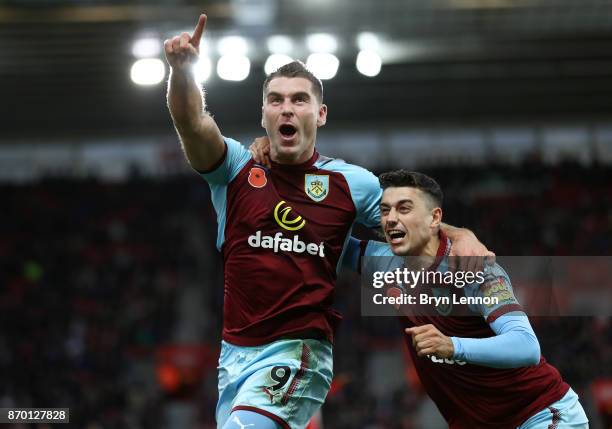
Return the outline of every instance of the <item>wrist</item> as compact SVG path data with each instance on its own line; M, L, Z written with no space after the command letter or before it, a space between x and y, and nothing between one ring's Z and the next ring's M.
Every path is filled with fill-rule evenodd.
M451 343L452 341L453 350L453 354L452 359L462 360L464 359L463 352L463 348L459 337L450 337Z

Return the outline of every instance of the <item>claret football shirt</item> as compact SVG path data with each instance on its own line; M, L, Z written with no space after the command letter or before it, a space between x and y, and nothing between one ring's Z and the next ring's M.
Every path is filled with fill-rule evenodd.
M371 228L379 225L379 203L382 192L377 178L367 170L340 160L324 157L315 152L307 162L299 165L273 164L271 170L254 163L248 150L235 140L225 138L226 150L218 165L202 175L211 188L212 198L218 221L217 247L222 253L224 265L224 318L223 339L235 345L250 346L268 343L280 338L299 337L325 338L331 341L341 317L332 307L335 282L340 259L355 220Z

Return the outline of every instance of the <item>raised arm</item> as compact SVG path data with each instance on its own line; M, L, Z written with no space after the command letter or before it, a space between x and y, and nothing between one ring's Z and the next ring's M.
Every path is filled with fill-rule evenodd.
M166 58L171 68L167 98L169 110L186 156L191 166L196 170L202 172L208 171L216 165L224 155L225 147L224 141L218 126L207 111L203 92L194 77L193 68L199 57L199 45L206 24L207 16L201 14L192 36L186 32L165 41L164 45Z

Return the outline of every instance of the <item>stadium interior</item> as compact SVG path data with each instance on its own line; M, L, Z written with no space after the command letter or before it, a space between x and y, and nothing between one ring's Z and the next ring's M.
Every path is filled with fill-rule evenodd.
M610 256L612 237L612 0L208 0L0 0L0 201L0 407L70 407L71 427L91 429L150 428L213 428L223 292L222 260L215 247L217 225L207 184L186 164L165 104L167 68L161 42L193 27L200 12L209 14L202 75L208 105L223 133L247 145L261 134L261 88L270 54L285 55L305 61L320 59L329 124L319 130L317 150L366 167L377 174L397 167L422 171L437 179L445 193L444 221L471 229L494 253L511 256ZM361 316L358 277L342 271L336 289L336 307L345 316L335 341L334 384L321 413L324 429L434 429L447 427L418 382L393 318ZM596 278L601 284L597 299L604 309L531 319L544 354L580 396L593 429L612 429L612 286L610 278ZM355 233L364 238L374 234L357 226Z

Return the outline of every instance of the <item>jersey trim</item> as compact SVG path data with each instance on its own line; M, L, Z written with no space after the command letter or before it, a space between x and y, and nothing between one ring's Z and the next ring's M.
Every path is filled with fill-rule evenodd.
M302 343L302 352L301 356L300 367L293 379L288 389L281 399L281 404L285 406L294 393L309 367L310 367L310 362L311 352L309 347L304 343Z
M231 411L232 412L239 410L254 412L269 418L277 423L284 429L291 429L287 422L281 418L265 410L251 406L239 405L240 406L233 407Z
M490 324L494 322L498 318L503 315L510 312L517 311L523 311L522 305L518 304L507 304L497 309L490 313L486 320L486 322Z
M225 139L224 142L224 150L222 155L219 160L215 163L214 162L213 166L208 169L204 170L195 170L200 174L208 174L216 170L224 163L227 156L228 150L228 146L225 142Z

